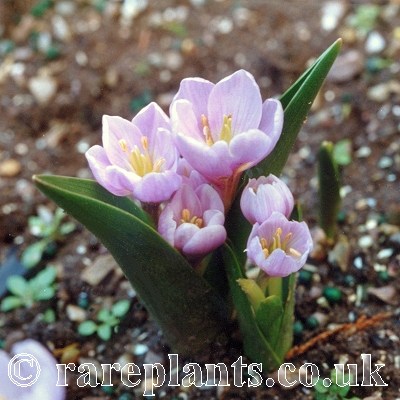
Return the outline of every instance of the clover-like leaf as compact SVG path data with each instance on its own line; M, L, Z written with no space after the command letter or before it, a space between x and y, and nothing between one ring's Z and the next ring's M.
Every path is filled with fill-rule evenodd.
M85 321L79 324L78 329L78 333L83 336L89 336L96 332L97 328L98 328L96 323L94 321L88 320L89 321Z

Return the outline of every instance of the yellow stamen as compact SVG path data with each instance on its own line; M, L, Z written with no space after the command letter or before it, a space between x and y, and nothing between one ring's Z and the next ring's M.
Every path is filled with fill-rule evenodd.
M128 160L132 170L136 172L139 176L143 176L151 172L161 172L165 161L163 157L159 158L153 162L152 157L149 152L149 147L148 140L147 136L142 136L140 139L143 151L142 152L136 144L131 151L125 139L120 139L118 142L121 148L124 153L128 153Z
M203 126L203 134L204 134L207 145L211 146L214 142L212 138L212 136L209 124L207 117L203 114L201 117L201 121Z
M181 221L184 222L189 222L190 218L190 211L187 209L183 209L181 213L182 218Z
M232 138L232 117L231 115L225 116L227 115L224 115L223 122L223 124L220 135L220 139L226 141L228 144Z
M128 150L128 148L126 140L122 139L120 139L119 142L118 142L123 152L127 152Z
M291 247L288 248L289 243L293 235L290 231L284 238L285 239L281 240L282 232L282 228L278 227L273 235L269 244L268 243L267 239L263 238L259 238L263 253L266 259L275 249L281 249L287 254L297 258L301 257L301 253L295 249Z
M219 135L219 139L226 141L228 144L232 138L232 115L224 115L223 120L221 131ZM209 124L208 118L203 114L201 117L201 122L203 126L203 132L207 145L211 146L214 142Z
M190 223L195 225L202 229L203 226L203 219L196 216L191 217L191 214L189 210L187 209L183 209L181 213L181 223Z
M289 248L289 254L297 258L300 258L301 257L301 253L293 248Z

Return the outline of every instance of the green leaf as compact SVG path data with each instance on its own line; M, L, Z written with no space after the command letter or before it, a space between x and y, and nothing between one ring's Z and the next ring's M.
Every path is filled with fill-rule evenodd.
M104 324L102 324L97 327L97 334L102 340L107 341L111 338L112 333L112 329L110 325Z
M278 352L279 356L283 358L290 349L292 345L293 339L293 321L295 302L296 273L294 273L286 277L282 278L282 295L284 306L284 312L282 318L281 325L279 330L281 333L276 347Z
M23 302L21 298L20 297L12 296L6 296L2 301L0 306L0 310L3 312L7 312L20 307L23 306Z
M348 139L344 139L339 141L334 145L333 150L333 158L338 165L345 166L350 164L352 160L351 155L351 141Z
M88 320L89 321L85 321L79 324L78 329L78 333L83 336L89 336L96 332L97 328L98 328L96 323L94 321Z
M21 261L23 265L27 268L31 268L35 266L41 261L44 250L48 243L48 241L46 240L41 240L37 242L28 246L24 251L21 256Z
M8 278L7 283L7 287L10 292L15 295L21 297L23 297L26 293L28 289L28 282L21 276L17 275L13 275Z
M259 306L256 313L255 317L258 324L265 338L271 346L272 348L276 348L278 341L279 336L281 333L280 331L281 323L284 311L281 300L277 295L272 295L263 300Z
M267 371L271 371L277 368L282 364L283 360L270 345L266 340L257 323L254 317L254 313L246 295L238 284L237 280L245 278L241 270L234 252L228 244L224 244L224 257L228 280L230 286L232 298L236 309L241 332L243 336L244 353L254 362L259 362L263 364L263 370Z
M154 230L144 212L128 199L118 198L109 193L92 181L52 176L35 176L34 180L38 188L67 212L77 219L96 235L108 249L122 269L150 313L158 323L171 347L183 355L193 354L206 347L215 340L216 335L225 330L226 314L225 304L221 298L202 277L198 275L183 257L174 249Z
M301 76L280 98L284 109L284 122L282 134L273 152L264 160L256 166L257 170L262 172L263 176L272 173L279 176L285 164L294 144L298 134L307 117L308 112L340 50L342 41L339 39L330 46L314 63L309 69L304 72Z
M340 179L338 167L333 156L333 144L330 142L323 142L320 148L318 156L318 167L319 189L319 222L321 227L324 231L328 239L334 239L336 232L336 222L341 203L340 192Z
M34 278L32 278L29 282L30 287L34 290L40 290L44 288L46 288L54 283L57 273L56 267L48 266L37 274Z
M44 300L48 300L54 297L55 295L55 288L51 287L45 287L47 288L43 288L39 291L34 292L33 296L35 300L40 301Z
M114 325L118 323L118 320L111 314L110 310L106 309L101 309L98 313L96 318L97 320L97 321L105 323L109 325Z
M116 317L122 318L129 310L131 303L129 300L120 300L113 305L111 309L111 313Z
M72 222L68 222L61 224L59 231L60 234L63 235L67 235L73 232L76 228L76 224Z

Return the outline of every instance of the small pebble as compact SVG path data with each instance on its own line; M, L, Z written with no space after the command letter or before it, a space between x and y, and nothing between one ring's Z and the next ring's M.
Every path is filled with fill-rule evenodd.
M49 76L37 76L29 79L28 86L30 91L38 103L42 105L46 105L52 99L56 92L57 88L57 83L55 79Z
M380 33L376 31L371 31L368 36L365 44L365 48L366 52L371 54L374 53L378 53L384 50L386 43L384 38Z
M387 248L379 251L377 255L377 259L382 260L382 259L386 259L390 258L393 254L394 250L391 248Z
M19 174L20 173L22 168L21 164L18 160L14 159L8 159L1 162L0 163L0 176L2 177L6 177L10 178L15 176Z
M367 235L360 237L358 241L358 245L362 248L368 248L372 246L374 241L372 237L368 235Z
M370 156L372 151L370 147L366 146L361 146L356 152L356 157L361 158L365 158L369 156Z
M353 265L358 269L362 269L363 267L363 261L361 257L360 256L356 256L358 257L355 257L353 261Z
M133 350L133 354L137 356L141 356L145 354L146 354L149 349L147 345L141 344L140 343L136 345L135 346Z
M76 322L81 322L85 320L86 320L86 311L79 307L72 304L68 304L66 308L66 312L69 319L70 320Z
M298 337L302 335L304 328L303 323L300 321L298 320L294 322L293 327L293 332L294 336Z
M385 169L391 167L393 164L393 159L389 157L385 156L378 161L378 167L382 169Z
M323 296L332 304L340 302L341 298L342 300L342 295L341 291L337 288L329 286L327 287L325 287L323 291Z

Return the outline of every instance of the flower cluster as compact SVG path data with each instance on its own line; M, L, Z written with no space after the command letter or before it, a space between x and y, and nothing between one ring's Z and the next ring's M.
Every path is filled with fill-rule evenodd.
M97 181L116 196L130 196L144 204L144 208L158 208L156 214L159 233L168 243L180 251L194 265L226 240L225 216L234 199L240 178L243 172L259 163L272 151L280 136L283 124L283 111L280 102L274 99L262 100L259 88L251 74L241 69L215 84L200 78L188 78L183 80L171 104L169 118L156 103L150 103L130 121L114 116L103 116L103 147L96 145L89 149L86 155L90 167ZM281 220L281 216L288 217L293 207L293 198L288 188L277 178L271 176L250 181L242 196L242 209L245 216L254 226L248 245L248 258L269 274L281 276L293 270L307 257L309 243L303 245L304 238L299 238L307 229L305 225ZM286 258L290 258L297 266L290 265ZM285 272L279 272L281 267Z
M292 212L294 205L294 199L289 189L284 182L273 175L266 177L262 176L257 179L251 179L243 191L241 199L241 207L243 214L249 222L253 224L253 228L249 237L247 245L247 258L256 265L269 276L284 277L299 270L303 266L312 247L311 235L305 222L289 221L288 218Z

